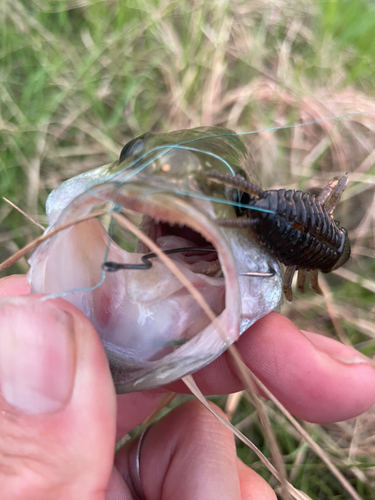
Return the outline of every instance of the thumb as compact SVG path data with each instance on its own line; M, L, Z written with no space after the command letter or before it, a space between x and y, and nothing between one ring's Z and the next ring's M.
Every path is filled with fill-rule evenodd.
M99 338L94 328L84 315L63 299L42 301L40 296L0 298L0 481L3 500L51 500L77 500L102 500L112 471L115 439L116 399L106 358Z

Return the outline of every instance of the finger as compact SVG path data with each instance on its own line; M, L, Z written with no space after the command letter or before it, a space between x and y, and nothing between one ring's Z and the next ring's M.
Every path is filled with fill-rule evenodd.
M0 479L2 500L34 499L43 500L57 499L72 500L80 499L101 500L105 498L105 491L113 465L113 453L115 441L115 396L106 358L98 336L93 327L83 314L62 299L43 301L37 296L5 298L0 300Z
M122 394L117 396L117 430L116 439L119 440L133 429L146 420L153 412L163 400L165 396L164 392L147 391L142 392L136 392L128 394Z
M237 463L238 473L240 482L241 496L241 500L258 500L262 499L271 500L276 500L276 495L265 480L259 476L256 472L246 465L238 458Z
M313 422L328 422L346 419L358 415L373 405L375 401L375 371L367 358L353 349L331 339L315 334L300 331L284 317L275 313L271 313L251 327L248 331L244 333L236 345L246 363L274 393L287 408L298 417ZM234 392L243 388L231 359L226 353L213 363L196 374L195 377L201 388L206 394ZM179 392L187 392L183 382L167 386L172 390ZM139 407L138 395L132 395L132 407ZM141 422L135 413L134 423ZM127 431L129 427L125 424L121 432ZM126 396L121 403L126 406ZM147 403L152 403L148 398Z
M246 466L238 466L234 439L232 433L224 426L199 403L195 401L190 401L174 410L150 428L145 435L139 454L139 476L136 469L137 441L119 451L116 456L115 464L135 494L142 498L142 489L147 500L161 500L171 498L182 500L205 500L209 498L232 500L260 498L267 500L275 500L275 496L271 488L258 475L248 472ZM250 496L250 482L255 491L262 491L262 497ZM241 485L240 476L243 484L243 492Z
M117 427L116 438L118 440L145 420L155 409L163 399L164 395L160 393L156 393L152 391L145 391L129 394L119 395L117 398ZM24 295L30 293L30 286L27 281L25 275L13 275L0 280L0 297Z
M286 318L276 313L271 313L254 324L240 339L236 345L245 363L262 381L288 410L301 419L319 423L337 421L347 419L362 413L375 403L375 371L370 360L352 348L315 334L304 334L299 330ZM226 353L212 364L198 372L194 377L203 392L213 394L234 392L243 388L230 355ZM180 383L168 387L173 390L186 391Z
M30 285L27 281L25 275L13 275L0 279L0 298L7 296L13 296L28 295L30 292Z

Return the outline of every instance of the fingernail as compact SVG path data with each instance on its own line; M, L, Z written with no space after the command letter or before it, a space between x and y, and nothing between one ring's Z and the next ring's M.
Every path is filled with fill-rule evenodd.
M74 321L71 315L57 308L52 301L44 302L26 297L10 297L0 300L0 386L3 397L9 404L24 412L37 414L57 411L66 405L70 399L73 387L75 367Z
M342 344L332 339L327 338L317 334L301 330L301 332L314 346L318 352L322 352L337 361L350 365L361 364L374 365L373 361L361 353L357 351L353 347Z
M353 365L356 364L366 364L374 367L374 363L368 358L360 353L355 353L357 354L347 355L342 355L334 356L335 359L345 364Z

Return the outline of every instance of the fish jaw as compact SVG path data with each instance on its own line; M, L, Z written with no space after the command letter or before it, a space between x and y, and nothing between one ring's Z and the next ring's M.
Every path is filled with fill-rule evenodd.
M140 214L154 225L154 229L149 231L151 238L160 221L169 225L178 224L201 236L217 250L223 277L215 278L193 270L201 261L192 264L180 256L175 261L184 274L201 293L218 318L220 331L209 321L196 301L177 279L160 261L155 259L151 269L120 271L106 274L104 281L98 288L92 288L102 281L102 265L108 248L107 260L126 263L140 263L142 254L126 252L113 242L98 219L82 222L58 233L39 247L30 260L31 268L28 275L33 293L54 294L64 293L64 298L82 310L95 326L103 342L109 361L117 393L145 390L169 383L199 369L214 360L247 328L258 319L281 306L281 274L277 263L243 231L218 227L211 218L215 211L211 203L179 196L169 192L150 192L150 186L140 183L104 183L93 187L70 202L58 219L56 226L77 219L106 201ZM187 246L195 246L193 242L172 234L156 238L156 243L165 249ZM251 270L267 271L269 262L277 272L273 278L249 278L238 274Z

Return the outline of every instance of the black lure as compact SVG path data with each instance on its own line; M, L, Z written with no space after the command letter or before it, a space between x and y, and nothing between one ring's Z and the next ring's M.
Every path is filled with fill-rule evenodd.
M250 195L249 206L270 210L274 213L249 210L243 216L236 219L217 219L217 223L221 226L232 227L249 227L257 237L261 245L265 246L280 262L287 266L284 278L284 293L288 301L292 301L293 296L291 286L294 273L298 269L298 289L303 292L307 272L310 272L311 288L317 293L321 293L318 283L318 271L328 273L342 266L350 258L350 241L346 231L333 217L333 212L339 201L348 181L348 176L344 175L341 179L333 178L317 197L307 192L281 189L264 191L240 176L232 176L211 171L207 176L210 180L234 187Z

